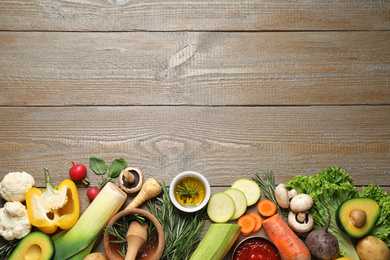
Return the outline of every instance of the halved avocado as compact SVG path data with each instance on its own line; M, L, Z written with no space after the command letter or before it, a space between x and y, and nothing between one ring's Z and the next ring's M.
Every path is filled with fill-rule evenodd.
M48 260L52 259L54 255L55 247L53 242L51 238L46 234L42 232L38 231L34 231L22 238L17 246L12 253L8 259L11 260L29 259L34 260Z
M379 217L380 213L380 209L376 201L370 198L352 198L342 203L338 208L336 215L336 220L339 227L348 234L353 237L358 238L362 237L370 232Z

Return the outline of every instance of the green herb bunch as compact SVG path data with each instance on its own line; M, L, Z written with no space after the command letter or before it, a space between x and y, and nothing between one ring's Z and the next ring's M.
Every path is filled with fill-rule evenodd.
M119 176L122 171L127 167L127 163L125 159L121 158L120 159L116 159L112 162L110 166L108 166L105 162L103 158L102 158L94 156L90 157L89 162L90 167L95 174L100 175L102 176L103 180L99 183L97 188L100 190L105 186L105 184L112 181ZM108 169L108 173L107 177L103 177L107 170Z
M256 173L254 177L251 179L253 180L257 183L263 192L266 198L267 198L271 201L276 205L278 209L278 213L281 215L287 215L286 211L281 208L277 202L275 194L275 181L273 171L269 171L269 172L264 173L264 180L262 179L258 173Z
M16 240L11 240L9 241L4 245L0 248L0 260L7 259L7 258L13 251L16 247L20 241L20 239L14 239Z
M159 221L163 227L165 238L165 248L160 260L187 260L195 250L200 241L200 235L203 229L205 220L207 215L205 210L203 209L197 212L190 214L183 214L185 213L178 214L175 210L169 195L168 189L165 183L163 181L162 188L163 192L153 200L146 201L149 210Z

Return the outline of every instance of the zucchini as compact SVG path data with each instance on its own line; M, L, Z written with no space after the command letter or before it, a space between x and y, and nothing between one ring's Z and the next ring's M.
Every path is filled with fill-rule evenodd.
M227 194L223 192L218 192L220 193L216 193L210 197L207 208L207 213L210 219L215 222L218 223L223 223L229 221L233 216L235 212L235 205L233 199Z
M211 224L205 236L196 249L189 260L222 260L226 255L235 242L239 235L241 230L241 226L234 224Z
M245 194L239 190L234 188L230 188L224 191L224 192L229 195L233 199L235 206L235 211L233 217L230 219L233 220L237 219L240 217L246 212L247 206L247 202Z
M261 194L261 190L260 188L256 182L252 180L243 178L236 181L231 185L231 188L235 188L241 191L245 194L247 201L247 206L250 206L255 204L259 199Z

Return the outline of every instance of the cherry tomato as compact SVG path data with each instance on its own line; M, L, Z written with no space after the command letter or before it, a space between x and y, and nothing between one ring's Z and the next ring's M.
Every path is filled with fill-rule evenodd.
M76 164L76 166L72 160L72 162L73 166L70 168L69 173L70 178L75 181L81 180L85 177L87 173L87 169L84 165L80 164Z
M90 200L94 200L99 193L101 191L96 187L92 187L88 189L87 192L87 196L88 196Z

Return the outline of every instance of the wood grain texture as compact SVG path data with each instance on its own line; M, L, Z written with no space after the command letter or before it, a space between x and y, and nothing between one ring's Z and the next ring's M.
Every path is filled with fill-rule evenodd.
M39 0L11 0L9 1L0 1L0 30L69 31L197 31L220 31L311 30L390 30L390 2L385 0L343 0L313 1L299 0L295 1L273 0L199 1L175 1L153 0L149 1L131 0Z
M390 104L390 32L353 32L277 32L255 33L147 33L143 32L121 33L76 33L0 32L0 105L7 106L139 105L235 105L239 106L256 105L323 105Z
M59 181L67 176L70 160L87 165L89 157L93 155L105 158L109 162L117 158L125 158L130 166L139 167L146 177L152 176L161 181L170 182L175 175L184 170L193 170L203 173L209 180L212 186L226 186L242 176L251 176L258 172L273 170L278 181L285 181L299 174L315 174L327 167L335 165L341 167L353 176L355 185L364 185L371 183L389 186L390 152L390 106L362 106L330 107L326 106L300 107L163 107L156 106L143 107L126 107L0 108L0 163L3 173L14 171L26 171L36 176L38 187L43 185L43 166L51 171L53 180ZM91 175L94 186L101 178Z

